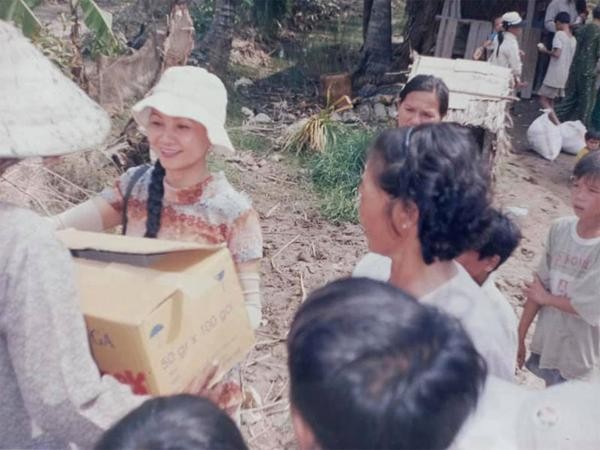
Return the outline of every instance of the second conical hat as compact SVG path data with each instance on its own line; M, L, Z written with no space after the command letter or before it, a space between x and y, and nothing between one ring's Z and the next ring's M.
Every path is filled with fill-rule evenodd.
M0 20L0 158L22 158L34 156L54 156L92 148L102 143L106 138L110 130L110 121L106 112L86 95L76 84L69 79L11 24Z

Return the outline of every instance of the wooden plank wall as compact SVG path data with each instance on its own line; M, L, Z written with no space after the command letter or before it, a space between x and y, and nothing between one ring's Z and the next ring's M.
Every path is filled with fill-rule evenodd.
M472 59L475 49L479 47L486 40L490 34L492 30L492 26L490 22L478 21L470 24L470 27L465 50L464 59Z
M439 30L437 36L434 56L438 57L451 58L454 46L458 24L458 20L454 18L442 18L440 21Z
M520 40L520 47L524 54L522 58L523 67L522 72L522 81L528 83L525 87L521 89L521 97L525 99L531 98L532 94L533 85L538 56L537 43L540 42L541 30L532 28L523 28Z

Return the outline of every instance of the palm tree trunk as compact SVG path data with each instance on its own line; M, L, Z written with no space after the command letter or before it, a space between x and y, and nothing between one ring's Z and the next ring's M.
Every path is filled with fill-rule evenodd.
M404 30L404 41L398 53L398 58L400 62L400 67L407 67L410 61L410 51L414 50L422 54L428 54L435 44L437 27L435 16L441 12L444 0L408 0L405 9L405 15L407 18Z
M365 0L365 15L369 17L367 28L362 51L361 59L353 75L353 82L356 88L368 83L376 84L383 76L388 69L391 63L392 53L392 48L391 37L392 33L391 24L391 0ZM369 3L371 7L366 15Z
M227 68L232 44L235 9L238 0L215 0L215 6L213 19L210 28L205 37L200 45L206 52L208 69L221 77L225 72Z

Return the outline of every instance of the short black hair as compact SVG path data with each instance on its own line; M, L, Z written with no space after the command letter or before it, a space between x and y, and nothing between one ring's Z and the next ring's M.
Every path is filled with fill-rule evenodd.
M488 225L489 217L486 213L490 205L490 171L481 157L481 151L468 128L452 123L422 124L414 128L401 128L385 130L376 138L369 155L370 160L374 159L377 180L380 187L392 197L414 203L419 211L418 232L423 258L427 265L437 260L451 260L466 250Z
M571 19L570 15L566 12L562 11L555 15L554 21L557 22L565 24L569 24L571 23Z
M520 229L514 221L506 214L494 209L490 209L490 222L488 227L482 234L480 238L476 241L476 245L471 249L479 252L479 260L498 255L501 259L495 269L502 265L510 256L518 246L522 236Z
M128 414L107 431L96 445L95 450L223 450L247 450L247 447L238 429L232 419L209 400L191 395L182 394L168 397L159 397L148 400Z
M577 180L588 178L588 179L596 181L600 181L600 151L592 151L579 160L575 166L573 172L573 178Z
M444 117L448 111L449 99L449 91L447 86L443 80L432 75L420 74L422 75L417 75L408 81L399 94L400 104L412 92L433 92L437 97L440 117Z
M588 129L590 130L587 130L584 136L585 141L593 139L594 140L600 140L600 132L596 130L592 129Z
M600 19L600 5L596 5L592 10L592 17L595 19Z
M389 284L363 278L352 278L333 282L311 294L296 313L288 337L288 364L290 375L290 392L292 405L312 431L322 449L443 449L449 446L476 404L487 374L486 363L478 353L458 320L447 315L436 308L423 304Z

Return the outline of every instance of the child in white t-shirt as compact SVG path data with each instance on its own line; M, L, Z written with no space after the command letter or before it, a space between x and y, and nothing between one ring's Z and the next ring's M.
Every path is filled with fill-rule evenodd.
M500 325L502 330L501 339L501 344L505 351L506 365L509 369L503 378L509 380L514 377L518 345L517 330L518 323L516 314L513 308L497 287L494 278L493 273L507 260L517 247L522 236L519 228L508 216L497 210L491 210L491 221L489 226L471 248L460 255L456 259L465 269L476 283L480 285L488 300L492 302L496 310L495 319Z
M565 93L565 88L569 74L569 70L575 53L576 45L576 38L571 34L570 25L571 18L567 12L559 12L555 18L555 22L557 31L552 42L552 50L547 50L543 44L538 44L538 48L539 52L550 56L550 62L542 85L538 91L539 100L542 108L551 110L549 114L551 120L557 125L560 123L554 111L554 99L564 97Z
M588 379L600 368L600 153L594 152L581 159L575 167L573 176L572 201L575 217L565 217L554 222L549 232L546 250L532 281L526 285L524 292L527 299L519 326L519 342L518 362L521 367L525 359L525 335L535 316L540 312L530 348L531 355L526 364L527 368L545 381L547 386L571 379Z

